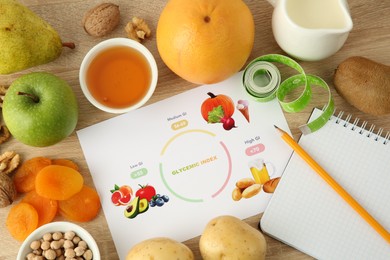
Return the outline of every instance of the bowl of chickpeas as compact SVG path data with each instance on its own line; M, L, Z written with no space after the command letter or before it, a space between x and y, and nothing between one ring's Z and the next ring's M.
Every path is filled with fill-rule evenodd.
M80 226L71 222L61 221L56 221L44 225L38 228L29 235L23 242L20 248L16 260L49 259L73 259L96 260L100 260L100 252L95 240L90 234L90 233Z

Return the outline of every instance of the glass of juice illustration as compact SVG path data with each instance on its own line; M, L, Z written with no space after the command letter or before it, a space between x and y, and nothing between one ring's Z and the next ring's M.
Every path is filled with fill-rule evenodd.
M254 160L249 162L249 167L253 177L256 183L263 184L269 180L270 180L270 177L265 163L263 159L262 158L258 158Z

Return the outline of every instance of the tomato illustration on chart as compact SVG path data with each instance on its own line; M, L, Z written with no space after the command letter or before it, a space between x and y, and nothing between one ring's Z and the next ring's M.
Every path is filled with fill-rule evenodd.
M146 186L139 185L140 187L141 188L137 190L135 195L142 199L143 198L147 199L148 201L149 203L156 194L156 191L154 187L150 185L144 185Z

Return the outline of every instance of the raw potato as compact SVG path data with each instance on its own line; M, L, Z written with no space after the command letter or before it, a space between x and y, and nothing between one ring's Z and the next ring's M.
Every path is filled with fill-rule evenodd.
M347 59L341 63L338 66L334 76L334 82L337 92L349 103L364 113L375 115L381 115L390 114L390 67L373 61L363 57L355 56Z
M129 251L127 255L126 260L143 260L147 259L170 260L174 259L187 260L193 260L194 258L193 252L184 244L169 238L163 237L153 238L141 242L137 244Z
M245 222L233 216L225 215L212 219L206 226L200 238L199 247L203 260L227 260L231 259L260 260L265 259L266 251L266 241L262 233Z

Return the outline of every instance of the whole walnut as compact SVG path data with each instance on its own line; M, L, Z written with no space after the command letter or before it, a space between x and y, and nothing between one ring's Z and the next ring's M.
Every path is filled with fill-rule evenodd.
M85 31L92 36L96 36L101 37L106 35L115 29L119 25L120 21L120 15L119 6L112 3L103 3L87 11L84 16L82 21Z
M2 173L0 173L0 208L6 207L7 206L13 203L14 200L16 199L17 193L14 183L10 176L6 174Z

